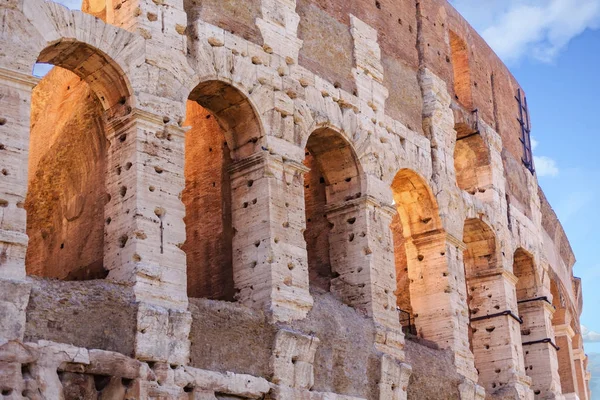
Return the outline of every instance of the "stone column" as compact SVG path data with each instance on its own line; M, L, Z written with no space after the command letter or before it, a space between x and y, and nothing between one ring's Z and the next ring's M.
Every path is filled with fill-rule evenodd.
M527 374L532 380L532 389L535 395L545 399L561 399L562 395L558 367L557 348L554 337L554 331L551 320L555 310L545 297L530 299L524 299L518 303L519 314L523 321L521 328L521 335L524 354L525 370Z
M423 235L407 239L406 244L406 251L410 284L410 291L411 303L415 318L415 322L419 336L426 340L436 343L441 348L448 348L453 350L455 355L455 363L459 373L477 383L477 373L474 367L473 355L469 349L468 332L468 313L466 301L465 284L462 262L462 258L465 244L444 232L430 232Z
M168 123L168 119L139 110L134 110L128 115L108 123L108 134L109 146L106 176L106 187L109 199L105 207L105 233L104 256L105 268L109 270L108 279L124 283L131 286L138 304L135 349L135 358L179 365L187 363L189 355L188 333L191 326L191 317L187 309L186 257L180 246L185 242L184 206L179 197L185 186L183 171L184 155L184 129Z
M25 309L29 300L30 286L24 282L26 274L25 261L28 239L26 232L26 214L24 204L28 183L28 169L31 93L38 81L35 77L10 70L0 69L0 317L0 341L4 340L23 339L25 325Z
M184 128L167 124L163 118L140 110L134 110L131 114L117 121L109 122L108 139L110 143L106 175L106 184L109 200L105 207L105 267L110 271L108 278L117 281L132 284L137 300L169 308L185 310L187 306L186 283L186 255L180 248L185 240L185 228L183 220L185 209L179 197L185 186L183 171L184 153Z
M580 400L589 400L587 388L586 383L586 370L584 364L586 356L582 348L578 348L573 351L575 369L575 373L577 382L578 393Z
M521 340L521 321L518 316L515 286L517 279L513 274L505 270L496 272L467 276L468 293L471 298L470 305L473 353L475 357L475 365L479 372L479 381L485 388L487 394L501 393L513 390L521 398L534 398L530 388L531 379L525 375L523 352Z
M391 207L382 204L373 197L365 196L361 198L327 206L327 220L334 225L329 235L331 267L334 277L331 283L331 291L346 304L364 311L378 323L392 327L399 327L399 321L395 306L395 273L391 232L389 228L395 210Z
M287 321L304 318L314 303L309 293L307 252L303 234L306 225L305 218L303 175L308 170L301 163L293 161L284 161L281 156L275 156L265 152L261 152L235 163L231 168L233 237L233 261L234 283L238 301L250 307L263 309L276 321Z
M561 383L562 392L564 396L565 400L579 399L577 392L577 381L575 373L575 367L573 354L572 341L574 333L571 327L567 324L563 325L555 326L556 343L560 349L558 352L558 356L559 372Z

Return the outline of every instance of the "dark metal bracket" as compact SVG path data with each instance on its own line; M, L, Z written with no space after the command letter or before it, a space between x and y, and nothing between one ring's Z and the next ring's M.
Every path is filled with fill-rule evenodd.
M522 344L523 346L530 345L538 344L543 343L547 343L551 345L558 351L560 350L560 346L559 348L550 338L544 338L546 339L536 340L537 341L523 342Z
M521 300L516 303L520 304L537 301L544 301L553 306L551 302L548 298L547 296L543 296L531 299Z
M484 316L479 317L471 318L471 322L490 319L502 316L509 316L511 317L521 324L523 324L523 320L518 316L514 314L511 310L507 310L502 312Z

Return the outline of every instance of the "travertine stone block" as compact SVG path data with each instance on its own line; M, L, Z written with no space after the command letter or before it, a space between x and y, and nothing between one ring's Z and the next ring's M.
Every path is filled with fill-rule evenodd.
M281 330L276 334L273 354L271 362L273 373L272 381L277 384L283 385L299 389L311 389L314 383L314 376L313 363L316 350L320 341L317 337L304 335L287 330Z
M22 340L25 332L26 315L25 313L31 290L31 284L24 282L0 279L0 342L8 340Z
M183 168L183 129L169 123L169 118L135 111L120 122L115 121L110 128L107 176L107 189L110 199L105 208L105 268L109 270L109 279L133 285L133 289L137 300L175 309L185 309L187 305L185 269L185 255L180 248L185 241L184 208L179 196L184 187Z
M233 258L234 280L238 301L250 307L264 309L274 320L287 321L304 317L312 305L312 299L308 291L308 271L306 250L302 232L305 227L305 217L303 199L303 178L306 168L301 164L262 152L232 165L232 216L234 229L233 246Z
M393 357L388 355L383 355L381 359L381 376L379 384L379 399L382 400L386 399L393 400L406 400L408 383L410 376L412 372L412 368L407 364L402 363Z

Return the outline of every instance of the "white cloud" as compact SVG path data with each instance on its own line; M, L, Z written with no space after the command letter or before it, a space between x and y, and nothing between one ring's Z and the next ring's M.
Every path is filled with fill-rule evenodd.
M531 149L534 150L538 147L539 143L534 137L531 137Z
M538 177L556 177L559 173L559 169L555 160L549 157L545 156L534 156L534 161L535 167Z
M600 343L600 333L589 330L588 328L582 325L581 326L581 331L584 342L589 343Z
M600 27L600 0L492 0L483 2L479 0L452 0L453 4L479 32L500 57L507 63L516 62L524 57L529 56L544 62L552 62L556 57L568 44L572 39L588 29L596 29Z

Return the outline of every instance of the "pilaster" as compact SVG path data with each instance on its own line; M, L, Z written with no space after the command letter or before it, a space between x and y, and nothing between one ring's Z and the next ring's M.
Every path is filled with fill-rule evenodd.
M0 69L0 317L0 343L4 340L23 340L26 318L25 312L29 299L31 287L25 280L26 273L25 260L28 242L26 231L26 214L24 203L28 185L28 169L31 96L32 90L39 80L33 76L6 69Z
M571 327L568 325L559 325L554 327L556 338L556 343L560 349L558 352L558 356L559 372L561 383L562 392L564 396L565 400L579 399L577 392L577 380L575 370L575 366L573 354L572 340L575 334Z
M502 269L482 274L476 274L467 277L467 283L470 299L472 341L473 351L475 358L475 364L479 372L479 382L485 387L488 394L512 392L533 399L533 393L530 388L531 380L525 373L521 335L521 320L517 312L515 286L517 279L512 273Z
M406 241L406 253L409 266L409 271L411 303L415 318L415 322L419 336L435 343L442 348L448 348L453 350L455 354L455 362L459 373L477 383L477 373L475 369L473 356L469 348L468 317L462 259L465 243L444 232L429 232Z
M314 303L308 289L308 265L306 247L302 231L306 228L303 189L303 174L308 170L302 164L263 152L261 152L235 163L231 169L232 195L232 217L234 229L233 246L233 259L234 281L238 301L248 306L265 310L274 321L287 321L304 318Z
M555 342L554 330L551 322L555 309L548 301L546 296L532 299L525 299L518 302L519 314L523 321L521 328L521 335L524 354L525 370L527 374L532 380L532 389L535 395L542 399L562 399L557 353L559 349Z

